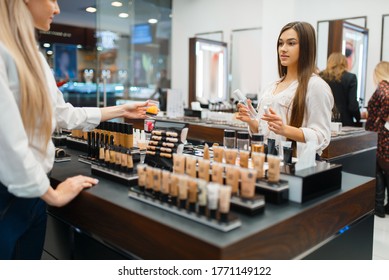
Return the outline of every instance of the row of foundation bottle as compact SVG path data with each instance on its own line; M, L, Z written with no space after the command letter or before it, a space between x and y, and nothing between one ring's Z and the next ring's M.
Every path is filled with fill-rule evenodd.
M134 144L134 134L133 125L129 123L109 122L102 122L92 131L93 133L92 135L87 132L80 130L71 130L71 136L78 139L82 139L88 141L93 141L89 136L95 135L95 142L97 138L100 139L104 139L107 135L110 140L112 136L113 138L114 144L128 149L133 148ZM105 137L101 137L102 134Z
M280 170L281 158L277 156L272 155L254 151L250 152L246 150L231 149L220 146L213 146L213 164L216 163L231 165L235 165L239 166L243 168L251 168L257 170L257 179L267 179L270 183L275 183L279 182L280 176ZM195 161L193 164L193 161L197 160L198 167L202 166L202 161L210 162L210 156L208 152L204 148L204 155L203 159L199 158L200 159L186 157L191 166L196 163ZM174 165L177 166L185 165L185 158L181 158L178 160L174 160ZM264 170L264 167L266 160L268 164L267 174ZM181 157L181 155L177 155L176 157ZM180 167L181 170L186 168Z
M133 153L137 150L133 148L133 128L132 124L112 122L103 122L91 132L84 132L80 130L72 130L71 136L77 138L82 139L87 141L87 158L96 164L113 170L124 172L131 172L134 166L133 159Z
M213 182L208 182L201 179L196 179L184 174L179 174L157 168L151 167L145 164L137 164L138 182L138 186L141 192L155 199L194 213L224 222L228 222L228 215L230 210L231 186L221 184Z
M131 172L134 166L133 159L133 153L137 150L133 148L127 148L120 145L115 145L114 135L110 135L102 133L92 132L88 132L88 151L87 153L88 159L92 161L101 166L114 170L124 172Z
M265 180L264 164L265 154L261 153L253 153L253 168L243 168L237 165L214 162L193 156L182 154L173 154L173 172L176 174L185 174L193 178L198 178L207 182L211 181L220 184L231 186L231 193L241 198L250 199L254 198L257 179ZM280 168L280 159L274 156L270 156L269 168L267 174L267 181L274 183L279 182Z

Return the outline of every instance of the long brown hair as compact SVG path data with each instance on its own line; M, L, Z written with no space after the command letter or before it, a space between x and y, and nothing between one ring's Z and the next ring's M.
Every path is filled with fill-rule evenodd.
M52 119L52 113L45 74L39 53L36 40L33 20L31 14L23 0L0 0L0 42L7 48L16 64L20 86L20 101L19 105L21 117L30 142L38 135L41 144L39 150L44 154L51 137Z
M309 80L312 74L316 72L316 38L315 31L311 24L304 22L292 22L285 25L281 30L277 40L277 51L278 49L278 42L282 33L291 28L295 30L298 36L299 42L299 55L297 71L298 71L298 86L293 100L291 116L288 124L295 127L301 127L304 118L306 97ZM278 64L278 70L280 78L285 76L287 73L287 67L282 66L278 53L277 52Z
M328 56L326 69L320 73L320 76L327 81L331 81L333 80L337 81L341 81L342 74L347 71L348 67L348 64L347 59L342 53L338 52L334 52L329 57Z

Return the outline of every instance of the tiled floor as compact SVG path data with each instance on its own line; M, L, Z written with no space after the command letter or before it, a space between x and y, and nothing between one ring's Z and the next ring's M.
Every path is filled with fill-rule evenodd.
M385 215L387 216L384 218L380 218L376 216L375 215L374 228L373 251L373 260L389 260L389 215Z

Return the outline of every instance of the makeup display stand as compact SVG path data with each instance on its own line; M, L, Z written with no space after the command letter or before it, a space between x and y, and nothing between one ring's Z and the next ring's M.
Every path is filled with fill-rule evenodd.
M241 226L241 222L239 218L230 213L225 218L225 222L220 220L220 215L215 219L208 216L202 215L194 211L191 211L185 208L181 208L168 202L164 202L160 200L155 198L151 193L143 192L137 187L131 187L128 194L130 198L140 201L169 212L196 222L218 230L224 232L228 232L240 227Z
M280 178L289 182L289 200L299 203L303 203L310 200L341 188L342 176L342 165L330 163L322 161L316 161L316 166L296 171L295 172L294 165L288 166L282 166L281 171Z
M137 185L138 180L138 176L135 168L131 171L127 172L123 172L112 169L95 164L91 164L91 171L93 175L95 175L100 176L127 186L133 186Z
M257 194L252 198L244 198L235 195L231 196L230 205L231 203L231 208L236 211L241 213L251 215L255 215L263 213L265 208L265 198L263 195Z
M275 204L281 204L287 202L289 199L289 184L287 180L279 180L279 182L270 182L265 179L259 179L256 183L256 193L264 195L265 197L266 202L272 203Z
M76 138L71 136L67 136L66 139L66 146L70 149L72 149L85 152L87 151L88 144L86 140L78 138Z
M183 153L184 147L184 143L186 143L186 139L188 131L188 129L185 124L181 124L166 122L162 122L156 121L155 124L154 129L151 133L151 138L148 144L145 162L147 164L150 166L166 170L172 171L173 163L173 153ZM171 134L173 133L177 135L166 135L166 133Z

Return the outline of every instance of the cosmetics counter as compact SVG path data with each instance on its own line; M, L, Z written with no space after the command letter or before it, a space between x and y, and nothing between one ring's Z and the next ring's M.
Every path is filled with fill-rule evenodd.
M99 184L95 187L85 191L65 208L49 208L49 219L45 252L54 258L63 259L127 259L132 258L157 259L370 259L372 254L374 192L374 179L342 172L337 164L320 163L315 171L319 176L295 172L304 182L298 200L284 191L258 193L259 184L273 190L281 186L273 183L280 182L275 171L270 172L271 156L267 156L269 167L266 178L262 169L264 160L259 153L251 153L251 161L258 173L246 168L248 163L243 164L244 154L241 150L239 167L221 164L221 155L233 152L217 146L213 146L213 162L209 171L209 161L193 154L173 154L178 145L163 151L167 159L177 157L170 168L174 173L157 168L164 165L160 151L153 155L153 151L164 148L163 143L177 143L185 128L179 127L180 134L171 131L171 123L167 132L155 130L151 133L146 161L154 167L144 165L141 158L136 158L139 149L125 147L125 135L116 135L119 147L114 146L109 137L101 137L101 130L93 137L88 136L86 153L69 148L64 149L64 154L70 155L70 161L57 163L51 174L52 185L55 185L69 177L77 174L92 175L99 178ZM233 187L224 186L223 181L237 177L230 172L239 172L241 177L239 196L233 182L227 183ZM170 192L165 192L166 176L170 177ZM201 181L205 175L212 178L213 183ZM198 179L188 177L192 172L200 174ZM254 209L247 206L254 202L258 204ZM201 155L206 158L206 145ZM201 197L204 189L209 197ZM323 176L329 177L333 181L323 180ZM193 186L200 191L191 191ZM137 176L131 176L134 169ZM97 171L92 166L101 167ZM123 179L123 174L131 175ZM257 175L259 180L254 185ZM356 253L355 244L359 247ZM219 194L218 200L213 199ZM105 150L109 153L99 153Z
M366 176L375 177L375 164L363 164L369 162L375 163L376 156L377 134L378 133L367 131L362 127L343 127L341 132L337 135L332 137L329 146L323 151L322 158L324 160L333 163L341 164L344 171L355 174ZM203 121L198 119L194 121L189 118L175 119L171 119L160 117L159 121L186 123L189 129L188 136L189 141L202 143L206 142L211 143L223 143L224 129L230 129L240 131L247 131L246 126L238 126L216 122ZM144 120L130 120L133 124L134 128L138 128L143 129L144 124Z

